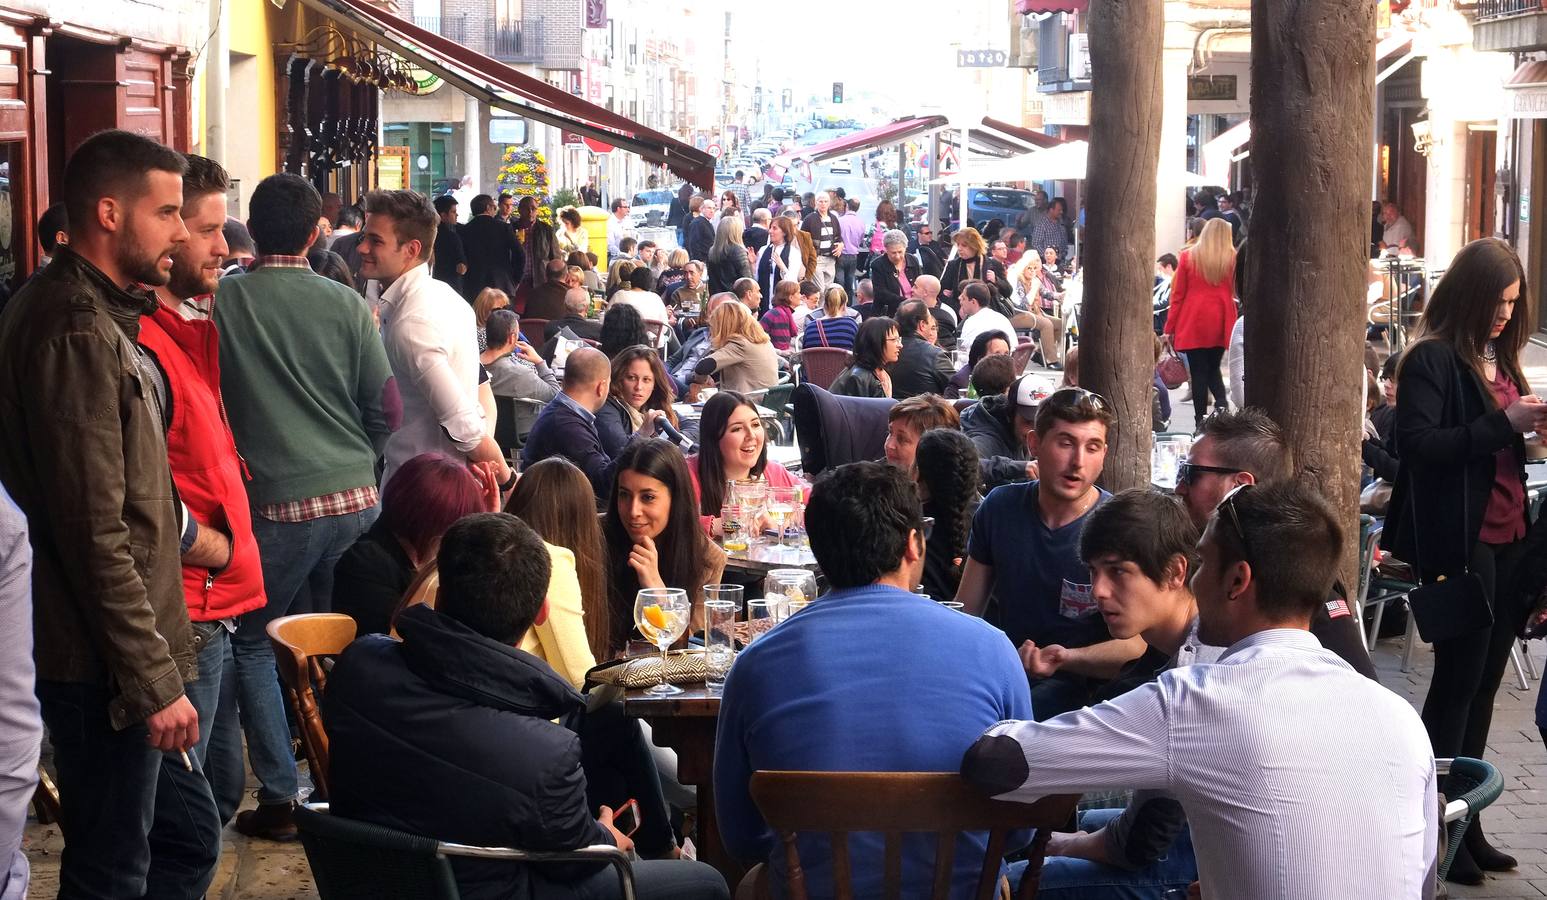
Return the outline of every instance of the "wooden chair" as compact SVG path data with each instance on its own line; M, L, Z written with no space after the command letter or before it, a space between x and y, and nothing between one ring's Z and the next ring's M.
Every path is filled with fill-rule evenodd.
M751 779L751 793L765 820L778 834L784 848L788 896L794 900L805 900L807 892L796 841L798 832L829 833L833 852L834 894L840 900L853 900L853 885L847 838L849 832L880 832L885 834L885 897L898 898L902 890L902 834L925 833L937 835L932 894L935 900L950 898L956 841L961 832L988 831L989 837L974 896L978 900L990 900L999 889L999 872L1009 831L1036 827L1038 833L1030 848L1029 864L1017 894L1019 900L1035 898L1047 842L1053 829L1066 827L1075 809L1078 796L1050 796L1030 804L990 800L952 773L834 773L757 771Z
M801 351L802 382L812 384L825 390L829 388L833 381L847 368L850 352L844 349L823 347L809 347Z
M317 800L328 796L328 740L318 705L318 697L325 691L326 681L324 658L338 655L356 638L356 622L348 615L329 613L289 615L272 621L267 627L280 673L297 719L304 753L307 758Z

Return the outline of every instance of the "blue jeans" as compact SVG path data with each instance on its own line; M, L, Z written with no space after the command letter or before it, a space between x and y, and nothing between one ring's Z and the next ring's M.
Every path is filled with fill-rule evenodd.
M334 565L346 549L373 524L380 510L374 507L357 513L323 517L300 523L276 522L253 512L253 526L261 556L267 606L242 616L232 641L241 724L247 740L249 760L259 782L258 801L262 804L279 804L301 799L299 776L291 746L291 733L266 627L271 621L292 614L323 612L330 610Z
M1185 826L1164 856L1146 867L1133 871L1087 860L1068 857L1048 857L1043 865L1037 897L1047 900L1160 900L1167 890L1178 888L1184 890L1199 877L1189 828ZM1081 831L1095 831L1122 813L1121 809L1099 809L1080 813L1078 825ZM1027 865L1023 860L1008 867L1011 885L1017 888Z
M220 846L220 828L207 782L196 764L190 773L178 754L163 754L148 745L144 723L115 732L108 719L109 688L104 684L83 684L38 680L36 688L53 748L62 808L61 829L66 845L61 858L59 898L195 898L203 895L213 879Z
M202 643L197 658L198 678L184 687L199 716L200 740L190 754L208 779L221 824L227 824L235 814L245 788L245 768L237 708L235 684L236 676L230 632L219 622L192 624Z
M723 876L706 864L690 860L639 860L632 863L637 900L729 900L730 894ZM576 900L617 900L622 896L618 878L610 867L583 879L554 889L541 887L534 891L534 897L572 897Z

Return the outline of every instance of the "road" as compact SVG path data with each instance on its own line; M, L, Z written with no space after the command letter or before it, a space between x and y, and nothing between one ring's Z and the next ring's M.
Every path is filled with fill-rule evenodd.
M811 165L812 180L804 179L802 167L795 167L790 172L795 182L794 187L802 193L819 189L842 188L847 197L860 199L861 207L858 214L867 228L874 222L874 213L878 200L876 192L876 180L863 174L863 158L861 154L843 161L848 163L852 170L850 174L834 174L830 171L833 160ZM849 133L854 129L814 129L797 140L797 146L809 146L824 142Z

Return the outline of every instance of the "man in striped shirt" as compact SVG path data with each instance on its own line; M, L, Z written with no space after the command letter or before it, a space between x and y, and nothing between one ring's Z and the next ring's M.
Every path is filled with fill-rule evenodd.
M1425 729L1410 703L1361 675L1309 634L1312 612L1325 600L1338 565L1344 536L1334 513L1310 487L1285 482L1239 488L1223 499L1198 544L1202 562L1190 581L1199 609L1199 641L1228 648L1216 663L1179 667L1112 701L1036 722L1003 722L989 729L964 756L962 774L986 793L1005 800L1029 801L1044 795L1114 789L1163 789L1180 801L1191 825L1201 887L1206 896L1319 900L1326 897L1415 900L1432 895L1439 822L1433 757Z

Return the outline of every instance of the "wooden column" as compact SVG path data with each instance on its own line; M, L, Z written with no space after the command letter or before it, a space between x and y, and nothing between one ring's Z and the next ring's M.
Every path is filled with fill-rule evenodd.
M1251 117L1254 194L1252 226L1244 275L1246 394L1248 404L1261 407L1284 428L1297 466L1324 491L1348 530L1342 577L1346 585L1356 585L1358 501L1364 395L1363 355L1374 85L1375 0L1253 0Z
M1153 373L1153 336L1151 302L1157 169L1161 128L1162 0L1093 0L1089 13L1093 87L1087 191L1087 239L1083 248L1084 294L1080 317L1081 334L1079 363L1081 384L1112 402L1119 422L1110 437L1103 482L1112 491L1150 484L1151 396Z

